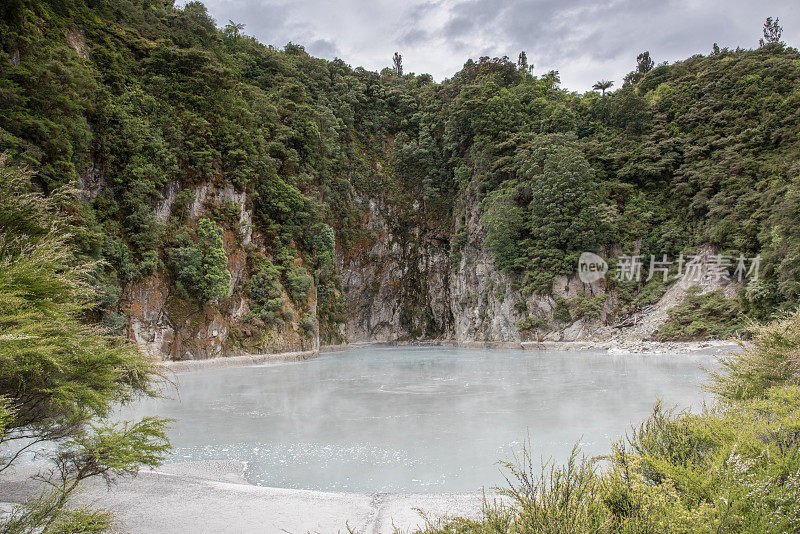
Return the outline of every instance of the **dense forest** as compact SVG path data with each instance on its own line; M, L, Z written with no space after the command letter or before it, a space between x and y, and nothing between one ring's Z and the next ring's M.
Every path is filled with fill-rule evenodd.
M497 268L511 275L522 294L548 294L556 275L574 273L579 253L592 250L612 259L617 253L678 256L708 245L720 253L762 258L760 277L742 286L727 315L763 318L800 300L800 181L800 53L775 38L754 50L718 48L673 64L658 64L644 51L617 90L576 93L560 87L558 72L536 73L524 57L471 59L451 78L438 83L429 76L404 73L401 58L379 73L309 56L301 45L289 43L281 50L262 45L232 22L220 30L199 1L177 8L168 0L13 0L0 6L0 147L10 165L31 169L35 186L46 195L66 184L79 183L85 201L75 209L76 244L83 259L103 260L93 278L103 298L88 315L116 333L125 328L127 311L120 301L125 285L158 273L168 278L178 307L198 307L234 295L245 295L250 305L240 336L291 320L328 341L337 341L346 310L337 258L358 254L374 237L364 222L373 201L393 206L397 228L420 228L447 246L454 269L458 269L469 209L479 205L485 240ZM662 279L647 282L608 280L626 310L654 302L665 291ZM244 222L237 206L225 199L194 214L197 188L208 184L246 194L254 217ZM235 248L243 252L246 274L233 280L227 265ZM316 287L316 309L309 307L308 291ZM171 197L162 217L157 207Z
M710 53L663 65L643 51L623 81L598 81L595 91L579 94L560 87L558 72L536 73L525 56L470 60L448 80L404 72L401 56L380 73L311 57L296 43L279 50L259 43L233 22L219 29L199 1L176 8L171 0L3 0L0 11L0 474L17 462L29 446L47 442L52 469L38 475L48 490L2 517L1 532L104 532L114 527L109 512L66 506L83 479L130 475L167 458L167 420L149 417L125 424L109 419L118 404L161 394L161 367L118 334L134 335L131 316L167 308L173 333L206 322L208 332L230 326L230 345L242 350L272 349L264 332L291 331L304 349L309 339L342 342L349 288L379 283L347 271L351 261L382 263L380 253L440 247L452 272L469 268L464 259L475 257L475 236L519 295L541 295L554 305L547 319L529 314L525 300L515 302L522 331L567 324L579 315L614 320L658 300L678 274L641 280L606 279L603 292L564 300L555 285L574 273L581 252L596 252L613 264L621 254L662 257L709 250L719 255L761 257L761 273L736 286L736 296L691 288L658 335L667 339L733 335L750 318L776 320L752 328L753 344L725 359L710 383L718 402L701 413L677 413L659 405L651 417L615 443L603 467L574 453L566 465L534 468L530 454L507 466L511 481L504 504L487 504L479 520L449 519L428 526L425 532L794 532L800 519L800 227L800 53L781 42L778 24L768 19L759 48L729 50L710 43ZM427 294L439 279L425 280L425 257L399 255L408 260L407 279L390 280L414 306L399 315L415 338L447 334ZM226 306L237 319L225 326L214 313ZM502 305L506 288L491 286L484 289ZM397 240L380 246L380 225Z

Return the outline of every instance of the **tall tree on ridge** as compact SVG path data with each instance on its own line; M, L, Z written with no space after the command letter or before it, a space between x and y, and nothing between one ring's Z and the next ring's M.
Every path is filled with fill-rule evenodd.
M519 55L517 64L518 66L518 70L522 71L527 73L532 71L534 67L532 64L528 64L527 56L525 51L521 51Z
M236 23L229 19L229 23L225 26L224 31L227 36L233 39L238 39L240 36L242 31L246 26L242 23Z
M653 60L650 56L649 50L641 53L637 57L637 72L643 75L651 71L655 65Z
M397 76L403 76L402 55L395 51L393 58L393 70Z
M773 21L772 17L768 17L763 27L763 38L759 39L759 46L762 47L768 44L779 43L782 35L782 28L779 24L779 18L777 18Z
M593 89L602 91L602 95L604 96L606 90L614 85L614 81L606 80L603 79L595 83L592 87Z

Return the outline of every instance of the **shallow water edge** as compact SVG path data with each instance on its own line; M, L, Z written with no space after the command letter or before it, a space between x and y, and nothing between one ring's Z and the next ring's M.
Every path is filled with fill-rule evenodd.
M312 350L310 351L300 351L276 353L244 355L194 360L165 361L161 363L170 370L174 372L185 372L199 370L222 368L263 364L301 361L315 358L319 356L320 350Z
M252 354L196 360L169 360L161 363L171 371L183 373L191 371L263 364L301 361L316 358L322 353L331 353L373 346L441 346L459 348L502 349L540 351L607 351L611 354L674 354L711 351L717 354L738 349L740 345L736 341L720 340L693 342L618 341L544 341L514 342L488 341L417 340L413 341L377 342L366 342L335 345L324 345L315 350L260 354Z

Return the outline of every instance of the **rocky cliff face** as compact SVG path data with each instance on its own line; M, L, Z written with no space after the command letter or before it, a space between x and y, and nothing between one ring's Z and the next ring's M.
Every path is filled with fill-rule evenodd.
M337 250L337 265L346 304L346 320L339 328L343 342L384 342L422 340L473 342L570 341L648 338L667 317L667 309L681 303L689 284L683 280L672 285L663 296L633 328L622 330L609 325L617 322L620 303L616 291L608 290L603 280L586 285L575 276L556 276L549 295L523 295L518 279L496 268L484 245L485 231L480 221L480 206L466 194L458 206L459 220L446 223L461 240L455 255L449 239L444 237L440 226L432 228L423 224L405 224L397 207L374 199L363 202L367 207L363 224L371 237L359 250ZM180 298L172 289L166 274L159 273L125 286L120 306L130 315L127 330L130 337L163 357L176 360L213 358L243 354L318 349L318 328L311 335L300 326L299 316L306 314L316 317L316 288L312 287L305 302L296 305L285 295L285 313L291 318L279 325L255 325L246 319L251 306L243 288L248 280L246 247L260 247L259 232L253 228L253 210L246 193L236 192L231 186L219 187L206 184L195 189L188 216L195 222L215 206L232 203L238 208L239 232L225 231L224 241L232 282L228 297L203 307ZM179 188L175 183L167 185L163 201L156 206L156 214L163 222L169 219ZM700 284L704 291L722 288L732 297L738 285L706 282ZM570 311L570 303L594 302L592 313ZM714 251L704 250L700 252L708 256Z
M228 258L227 267L231 274L230 290L226 298L201 306L197 302L183 299L175 291L166 273L159 272L142 280L129 283L124 288L119 307L128 313L127 335L151 352L170 360L201 359L257 353L315 350L319 347L318 328L310 333L301 327L299 319L304 312L316 318L316 288L310 288L305 302L295 305L284 291L284 315L292 318L277 325L255 325L246 319L251 307L244 289L247 278L247 247L261 247L258 232L254 232L252 207L246 193L236 191L229 185L222 187L205 184L193 190L193 201L189 207L189 224L194 224L213 208L232 203L238 210L238 233L227 229L223 235L225 252ZM162 202L155 207L156 214L164 223L169 219L180 185L174 182L167 185Z
M129 310L128 335L151 352L170 360L203 359L246 354L314 350L319 347L318 337L305 335L296 321L287 321L282 327L263 330L248 327L243 319L249 310L247 299L240 295L234 295L224 301L201 307L181 299L170 292L168 283L159 275L153 275L140 282L132 283L125 288L121 305ZM311 298L309 305L315 310L315 299Z
M366 225L375 237L363 253L353 257L346 251L340 251L338 262L347 303L348 314L344 338L350 342L377 341L381 342L426 339L450 340L459 342L488 341L518 342L543 337L552 340L573 340L610 335L602 329L606 317L614 305L613 300L607 301L600 316L591 321L581 319L561 325L553 317L558 297L568 300L581 296L594 297L606 293L599 283L585 285L576 277L559 277L553 286L553 296L524 296L511 276L495 268L493 260L484 246L485 230L481 225L479 204L467 196L461 202L459 212L463 214L460 226L464 239L456 257L451 257L450 241L440 238L441 231L417 227L393 229L389 222L396 215L391 208L371 200ZM530 317L536 317L547 323L545 335L538 335L518 326Z
M684 278L671 284L657 302L643 310L621 311L621 301L617 291L609 288L605 279L586 285L577 275L555 277L549 295L524 295L519 289L521 281L496 268L489 252L484 246L485 230L481 224L479 204L466 195L458 209L462 220L452 223L463 236L458 256L451 257L449 242L436 238L436 232L418 228L394 231L388 222L395 214L375 201L371 202L366 224L375 237L365 252L354 257L340 253L338 262L347 302L348 315L343 338L349 342L377 341L382 342L426 339L462 342L594 341L649 339L668 318L667 310L682 303L690 285L699 285L702 292L722 289L728 298L734 297L740 286L733 282L703 278L698 282ZM698 252L705 264L715 252L707 247ZM624 319L636 319L624 328L615 327Z
M340 270L347 308L347 321L345 327L345 339L349 342L378 341L382 342L412 339L438 339L451 337L453 321L449 300L449 281L451 274L446 242L442 242L433 233L419 227L406 228L391 225L390 221L397 220L397 211L374 200L370 201L365 225L374 237L363 251L354 256L345 251L339 251L337 262Z

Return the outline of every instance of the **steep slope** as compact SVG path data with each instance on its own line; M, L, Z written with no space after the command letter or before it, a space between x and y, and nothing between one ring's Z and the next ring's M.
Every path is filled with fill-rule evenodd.
M721 51L658 67L642 60L620 90L606 95L571 93L558 87L558 72L535 76L505 58L470 60L453 78L437 84L427 75L375 73L311 57L293 43L280 50L263 46L231 25L218 30L200 2L180 7L143 0L19 0L4 4L0 35L0 145L10 164L31 166L37 186L47 192L68 183L79 183L83 195L81 251L105 262L94 275L104 295L92 318L175 360L255 352L309 349L342 341L433 339L508 341L605 337L619 333L612 326L652 309L681 302L669 288L679 277L675 263L666 282L659 275L646 282L649 257L706 254L701 286L708 290L724 287L740 311L759 318L796 305L800 296L800 238L797 234L800 162L800 54L777 42L755 50ZM585 285L576 276L577 257L586 250L607 258L613 273L621 255L641 255L645 274L640 281L605 278ZM760 276L734 281L708 276L710 257L753 258L761 254Z

